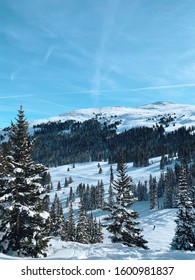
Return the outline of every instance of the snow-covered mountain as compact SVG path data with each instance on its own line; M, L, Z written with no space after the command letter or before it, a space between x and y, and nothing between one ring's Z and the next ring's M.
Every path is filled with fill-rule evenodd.
M195 260L195 252L174 251L170 249L170 244L174 235L176 213L176 209L166 209L150 210L149 201L142 201L134 204L133 207L139 214L139 219L140 225L143 229L144 238L148 241L149 250L145 250L138 248L132 248L126 247L120 244L112 244L108 236L108 232L104 229L104 244L81 244L74 242L65 242L58 239L52 239L47 259L92 260L96 259L101 260L107 259L124 260L148 259L153 260ZM30 126L50 122L73 120L82 122L92 118L96 118L102 122L113 123L118 122L119 124L117 128L119 132L132 127L145 126L151 126L162 123L168 132L183 126L189 127L195 124L195 106L179 104L175 104L170 102L156 102L156 103L135 107L106 107L83 109L77 110L46 119L42 119L30 122ZM68 209L66 206L67 197L69 196L70 188L57 189L58 181L63 186L65 178L72 177L73 181L70 185L75 193L77 187L81 182L90 185L96 185L98 181L103 180L105 189L105 197L107 200L110 175L110 165L106 162L101 162L102 174L98 172L97 162L90 162L86 163L77 163L74 168L70 165L65 165L49 169L54 187L50 197L52 202L56 192L62 204L66 218L68 214ZM134 183L143 182L149 179L150 173L158 179L162 171L160 168L160 157L155 158L151 158L149 166L136 168L132 162L127 163L128 167L128 173L132 178ZM97 209L92 214L102 221L107 212ZM79 200L77 198L73 206L76 214L78 211ZM0 253L0 259L16 259ZM173 159L175 160L166 167L173 167L177 159ZM116 178L116 164L113 164L114 175ZM155 230L152 229L155 224Z
M81 109L68 112L52 117L45 119L40 119L30 122L31 127L38 124L50 122L56 122L60 121L63 122L69 120L73 120L82 122L92 118L97 118L101 122L106 122L110 124L117 122L119 123L117 129L118 132L120 132L133 127L137 127L144 126L151 127L157 124L163 124L167 123L169 125L165 125L166 131L170 131L178 128L182 126L188 127L194 125L195 125L195 106L182 104L177 104L170 102L156 102L154 103L136 107L105 107L93 108Z

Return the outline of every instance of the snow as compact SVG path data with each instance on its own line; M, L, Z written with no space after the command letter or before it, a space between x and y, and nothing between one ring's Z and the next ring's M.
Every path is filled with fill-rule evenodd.
M133 127L137 127L144 126L151 127L156 124L160 122L160 118L165 117L169 115L175 119L170 122L169 126L164 129L169 132L179 128L183 126L189 127L195 124L195 106L191 105L181 104L177 104L170 102L156 102L156 103L135 107L107 107L91 108L75 110L70 112L67 112L63 114L45 119L34 120L30 122L31 132L33 131L32 129L33 125L37 125L43 123L54 122L72 120L83 122L89 119L93 118L97 118L101 122L107 121L108 125L116 122L120 122L117 128L117 132L121 132L125 130Z
M168 209L150 210L148 201L143 202L137 202L133 204L132 208L139 213L139 218L140 226L143 230L142 235L148 242L149 251L135 247L127 247L121 244L112 244L106 229L104 227L104 243L100 244L81 244L74 242L65 242L55 238L51 239L47 252L48 256L46 259L53 259L58 260L62 259L73 260L145 260L195 260L195 252L172 250L170 248L170 244L174 236L176 225L175 221L176 217L176 209ZM169 102L156 102L156 103L135 107L106 107L82 109L66 113L46 119L42 119L30 122L30 133L33 133L33 126L42 123L72 120L82 122L92 118L96 118L101 122L106 122L110 124L117 122L121 123L117 127L118 133L130 128L144 126L151 127L154 125L159 124L162 117L170 116L175 119L164 129L169 132L184 126L189 127L195 124L195 106L180 104L176 104ZM50 195L51 201L53 201L56 192L63 206L65 217L68 215L68 208L66 208L66 201L72 186L74 193L80 182L91 185L97 185L98 181L103 180L105 191L105 197L107 200L110 176L110 165L106 162L100 162L103 173L99 174L98 162L91 162L87 163L76 163L74 168L70 165L61 166L56 168L50 168L50 171L54 188ZM158 179L162 171L159 168L161 157L151 158L149 167L134 168L132 163L128 163L128 173L132 178L134 183L143 182L149 179L150 174ZM94 216L103 221L103 219L108 213L99 209L93 211ZM65 179L71 176L73 181L68 187L64 188ZM78 209L79 202L77 198L73 205L74 210L76 215ZM0 253L0 259L19 259L16 257L6 256ZM62 189L57 192L57 184L60 180ZM116 164L112 164L114 176L116 176ZM41 212L42 217L47 218L47 212ZM23 171L18 168L14 171L21 173ZM31 216L35 215L32 211ZM175 161L169 167L173 166ZM68 134L68 131L63 132Z
M149 251L136 247L128 247L121 244L112 244L108 232L105 227L103 228L104 234L104 243L98 244L81 244L74 242L64 242L57 238L51 239L48 249L48 255L46 259L59 260L67 259L68 260L195 260L195 252L172 250L170 248L170 244L173 239L176 225L174 221L176 218L176 209L168 209L150 210L148 201L142 202L135 202L131 208L139 213L139 225L142 230L142 235L148 242ZM75 191L80 182L91 185L96 185L98 181L103 180L106 193L106 198L109 186L110 166L107 162L100 162L103 173L99 174L98 162L90 162L88 163L76 163L74 168L70 165L61 166L56 168L51 168L50 171L54 187L54 189L51 193L51 201L54 198L56 191L63 205L65 215L66 217L68 209L65 206L66 199L70 191L70 187L65 188L63 187L65 177L69 178L71 176L74 182L69 185ZM134 168L131 163L127 163L128 167L128 173L135 182L148 180L151 172L155 176L159 177L161 172L159 169L160 157L149 160L151 161L150 166L141 168ZM97 218L102 220L108 213L99 209L92 212ZM0 259L19 259L16 257L11 257L0 253ZM78 202L77 198L73 205L76 214L78 208ZM61 191L57 191L57 184L60 180L62 187ZM112 164L114 176L116 179L116 165ZM67 170L69 166L70 171Z

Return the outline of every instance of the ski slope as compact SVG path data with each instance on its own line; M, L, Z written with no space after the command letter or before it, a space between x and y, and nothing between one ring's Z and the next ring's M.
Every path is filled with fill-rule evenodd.
M195 260L195 252L177 251L170 249L170 244L174 235L176 211L176 209L168 209L150 210L148 201L137 202L131 207L139 213L139 218L140 226L143 230L142 234L148 242L149 251L135 247L127 247L121 244L112 244L109 238L106 228L104 228L104 243L100 244L81 244L74 242L64 242L56 238L52 239L47 253L48 255L46 259L61 260L65 259L70 260L144 260ZM96 185L99 180L103 180L106 194L109 186L110 166L107 162L100 162L102 170L101 174L98 173L99 169L97 166L98 162L91 162L87 163L77 163L73 169L71 165L62 166L55 168L51 168L50 171L54 187L51 193L51 202L54 197L55 193L57 193L63 205L65 216L67 216L68 210L65 206L67 197L69 195L70 187L64 188L63 186L65 177L69 178L71 176L74 182L70 184L75 192L79 183L92 184ZM151 159L151 163L148 167L138 168L132 167L132 163L128 163L128 173L132 178L134 183L135 182L148 180L150 173L151 173L158 178L160 175L159 165L160 157ZM92 213L101 221L108 212L97 209ZM79 199L76 199L73 206L76 214L78 209ZM6 255L0 254L0 259L17 259ZM60 180L62 187L61 191L57 191L57 184ZM112 164L113 170L116 179L116 164ZM69 166L70 171L67 170Z

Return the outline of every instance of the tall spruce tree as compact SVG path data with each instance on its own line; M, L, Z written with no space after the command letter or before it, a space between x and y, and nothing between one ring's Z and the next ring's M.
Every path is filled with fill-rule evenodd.
M10 132L11 154L7 156L8 167L6 174L6 185L3 189L1 195L1 205L2 219L0 225L0 230L1 234L0 239L0 251L6 254L22 256L37 257L47 256L45 252L47 248L48 240L49 225L48 200L47 190L42 185L42 174L47 170L43 165L34 163L31 156L34 144L34 141L29 141L28 124L25 118L23 109L20 107L16 120L16 124L12 124Z
M69 212L68 227L68 241L75 241L76 237L76 229L75 220L73 207L72 202L72 200L70 200L69 205Z
M65 220L62 205L62 203L60 202L57 194L55 194L54 200L50 208L50 233L52 236L56 236L61 238L62 240L67 241L68 239L68 225L67 227L68 222Z
M171 248L177 250L187 250L194 251L195 249L195 211L191 198L189 197L189 193L186 175L186 172L184 168L182 168L180 173L179 180L179 184L178 203L177 208L178 206L177 215L177 219L175 220L176 224L175 236L174 237L171 244Z
M79 210L79 220L77 224L76 231L76 241L80 243L86 244L90 243L90 239L89 235L88 224L87 215L83 199L81 197L80 201Z
M122 155L118 164L118 170L117 179L112 182L116 198L116 203L110 208L111 212L110 216L108 217L112 222L107 226L107 230L112 234L110 237L113 243L121 243L130 247L135 246L141 247L147 249L146 242L140 234L142 230L136 226L140 223L134 220L138 217L138 213L128 208L136 201L132 192L133 185L131 177L127 173L127 166L124 162L124 158Z
M156 177L152 177L152 175L150 175L149 184L149 191L150 203L150 207L151 211L153 209L158 209L158 186Z

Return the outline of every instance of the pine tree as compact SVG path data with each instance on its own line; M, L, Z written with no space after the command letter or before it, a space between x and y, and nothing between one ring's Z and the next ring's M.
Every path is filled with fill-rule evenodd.
M7 181L8 181L6 177L7 171L8 171L7 168L8 168L7 163L4 157L3 157L1 149L0 149L0 202L5 199L3 197L6 193L7 185ZM3 208L0 203L0 223L1 225L1 220L3 217Z
M177 250L187 250L194 251L195 249L195 210L193 206L193 204L189 196L188 184L187 183L186 172L187 171L182 168L180 173L179 180L179 185L178 202L177 219L175 220L176 224L175 236L174 237L171 244L171 248Z
M110 182L112 182L114 180L113 169L111 164L110 169Z
M68 238L67 236L68 241L75 241L76 237L76 229L75 220L73 207L72 202L72 200L70 200L69 205L69 212L68 227Z
M146 242L140 234L141 231L142 230L136 227L139 223L134 220L138 217L138 213L132 210L133 209L128 209L135 201L132 191L132 186L133 186L131 177L127 173L127 166L124 162L123 156L122 155L118 164L118 173L117 175L118 179L113 181L113 187L115 191L116 198L116 202L111 208L111 215L107 218L113 221L107 227L108 231L112 234L111 239L113 243L121 243L128 246L137 246L142 248L147 249Z
M153 209L157 209L158 207L158 186L157 181L155 176L153 179L152 175L150 175L149 186L150 203L150 207L151 211Z
M102 226L99 220L99 223L98 223L96 218L94 218L92 212L91 214L88 218L88 228L89 242L92 244L98 243L102 243L103 241L103 237Z
M108 199L108 204L112 207L114 203L114 195L113 190L112 183L111 181L109 185L108 196L109 194Z
M96 243L103 243L104 237L103 232L103 228L101 223L99 219L99 221L97 225L96 241Z
M148 200L147 189L147 181L144 182L144 184L139 181L137 187L137 196L139 201L144 201Z
M79 220L77 224L76 233L76 241L80 243L87 244L89 243L89 239L88 228L88 224L86 211L82 197L80 200L79 211Z
M68 179L65 177L64 187L68 187L69 185Z
M61 238L63 240L67 240L67 234L68 236L67 229L67 222L64 217L63 210L61 202L60 202L57 194L55 194L54 200L50 208L50 215L51 219L50 228L50 233L52 236L56 236Z
M58 181L57 188L57 190L61 190L61 183L62 182Z
M11 153L7 158L8 162L8 169L6 175L7 180L6 185L1 193L1 210L3 214L0 226L1 237L0 238L0 249L3 253L12 255L38 257L41 256L46 256L45 250L46 252L48 241L49 225L48 200L47 189L42 186L42 174L47 170L42 164L35 164L32 159L32 153L34 142L29 140L28 128L28 124L25 118L23 109L20 107L16 121L16 124L12 124L10 133Z
M96 226L94 220L94 218L92 212L91 213L89 217L88 215L88 229L89 243L91 244L95 244L96 242Z
M100 166L98 174L101 174L102 172L102 168Z
M104 205L104 185L102 179L100 183L98 180L98 184L96 188L97 192L96 190L97 196L96 194L97 201L96 206L97 204L97 208L99 208L103 209Z

